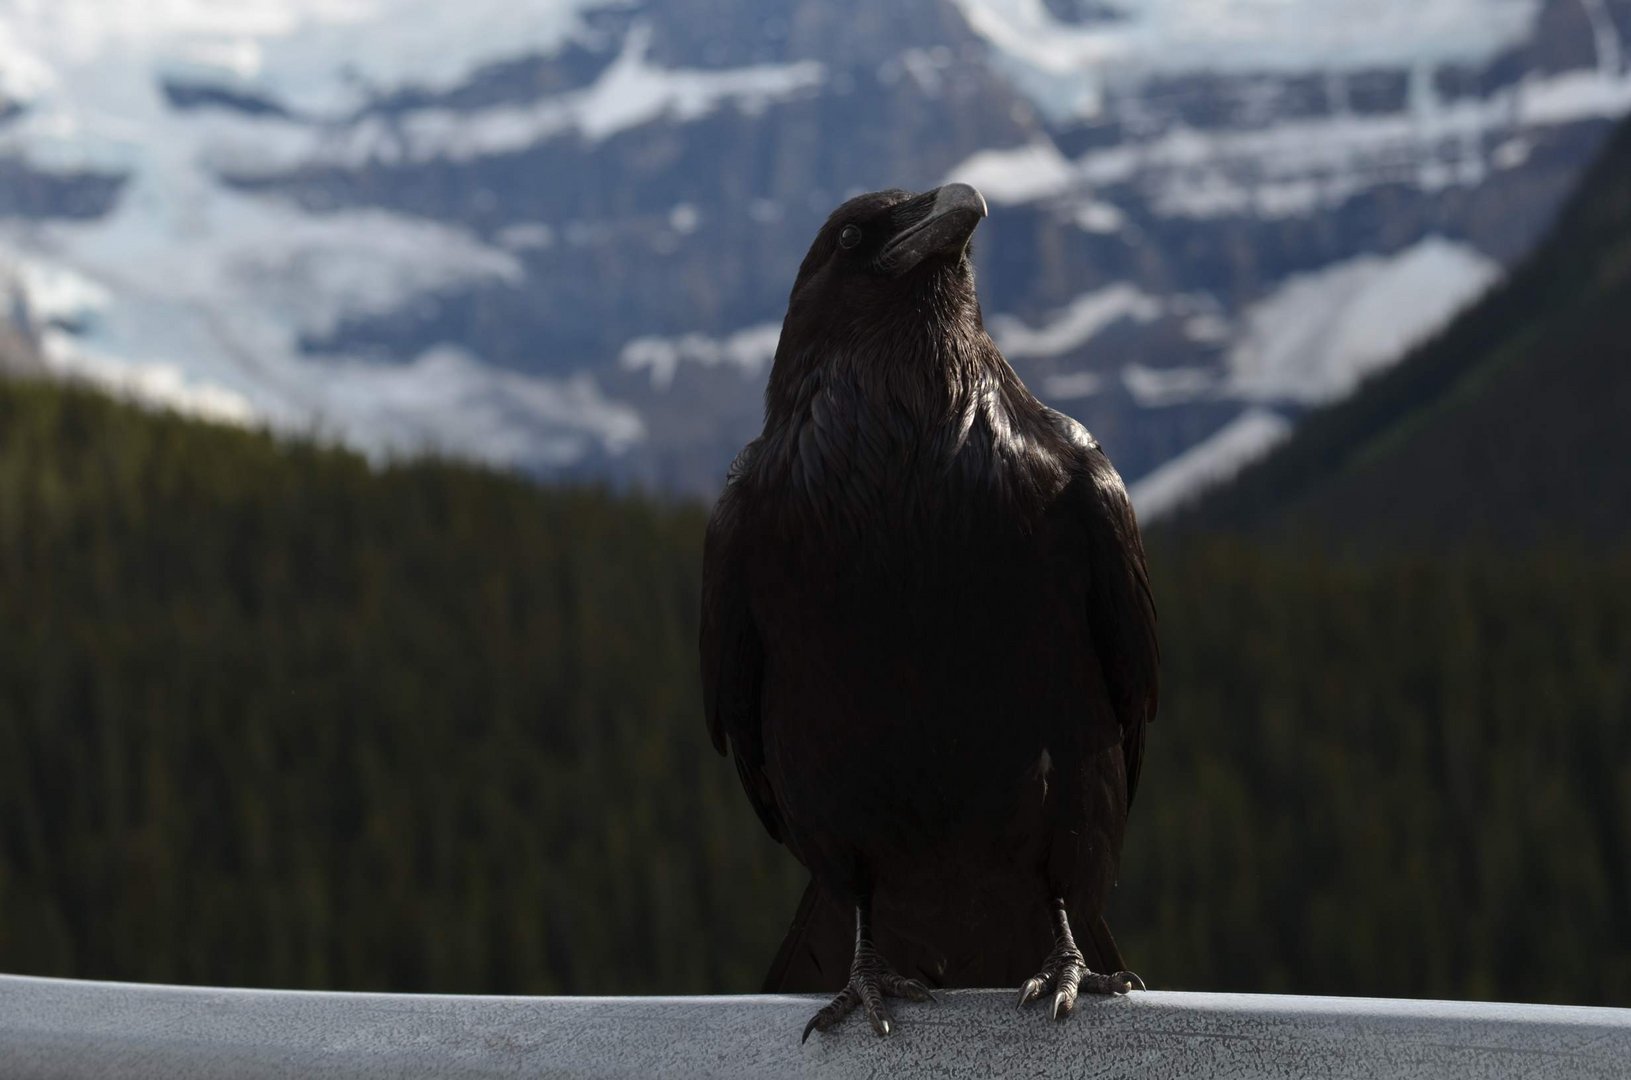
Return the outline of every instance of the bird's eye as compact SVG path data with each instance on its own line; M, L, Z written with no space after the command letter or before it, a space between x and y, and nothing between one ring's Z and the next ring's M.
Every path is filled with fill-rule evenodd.
M844 227L840 233L838 241L841 248L852 249L859 245L862 239L862 232L860 228L852 224Z

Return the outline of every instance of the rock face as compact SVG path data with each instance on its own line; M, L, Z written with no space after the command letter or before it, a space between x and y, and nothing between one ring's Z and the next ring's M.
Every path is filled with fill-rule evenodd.
M429 446L552 474L593 475L706 493L759 422L759 398L795 265L820 219L849 192L894 185L922 189L956 176L982 187L994 211L976 239L986 320L1033 388L1095 429L1130 479L1153 476L1157 510L1262 445L1310 404L1342 395L1474 298L1535 240L1616 117L1631 109L1631 0L1223 0L903 0L692 0L663 4L601 0L272 0L134 19L114 0L0 1L0 251L52 367L116 381L209 413L326 430L380 451Z

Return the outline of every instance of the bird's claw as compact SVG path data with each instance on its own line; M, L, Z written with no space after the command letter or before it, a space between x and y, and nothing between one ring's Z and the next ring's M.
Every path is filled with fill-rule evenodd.
M882 1038L891 1034L893 1019L884 1002L886 998L897 998L918 1002L937 1001L931 990L920 981L901 977L879 958L868 962L858 962L852 969L849 983L831 1002L816 1013L806 1025L800 1042L807 1041L811 1031L826 1031L835 1026L858 1006L862 1006L875 1033Z
M1022 1007L1054 991L1050 1012L1051 1019L1059 1020L1069 1015L1074 1008L1078 995L1083 992L1101 995L1123 995L1135 989L1144 990L1146 986L1140 977L1130 971L1119 971L1111 975L1094 974L1086 965L1085 959L1078 950L1058 950L1047 959L1041 972L1024 983L1020 989L1018 1003Z

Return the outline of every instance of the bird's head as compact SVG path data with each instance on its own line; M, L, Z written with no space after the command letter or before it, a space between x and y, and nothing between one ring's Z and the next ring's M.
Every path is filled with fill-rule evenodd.
M979 319L970 254L971 235L988 212L983 196L969 184L953 183L919 194L894 189L854 197L837 208L822 226L801 265L793 288L776 361L778 368L804 367L813 358L835 352L909 351L913 338L943 339L946 331L959 323L977 331Z
M819 232L800 267L791 297L794 302L811 290L833 298L847 295L863 301L876 293L889 295L918 273L965 273L971 234L988 212L983 196L969 184L954 183L917 195L897 189L860 195L845 202L832 213Z

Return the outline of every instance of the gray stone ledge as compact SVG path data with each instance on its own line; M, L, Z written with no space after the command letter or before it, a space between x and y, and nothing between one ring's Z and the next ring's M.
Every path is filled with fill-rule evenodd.
M798 1034L820 1001L798 996L626 998L544 998L361 994L158 986L0 976L0 1076L78 1078L517 1076L832 1077L910 1076L1336 1078L1631 1077L1631 1010L1450 1002L1158 992L1083 1002L1069 1021L1054 1025L1039 1008L1018 1011L1010 991L953 991L934 1004L896 1003L897 1032L885 1041L854 1016L841 1029L801 1046Z

